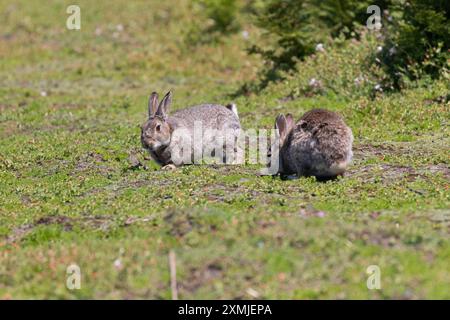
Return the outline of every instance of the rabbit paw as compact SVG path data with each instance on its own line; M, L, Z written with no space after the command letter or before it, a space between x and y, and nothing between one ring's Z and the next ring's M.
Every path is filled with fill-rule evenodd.
M160 169L167 171L171 171L176 169L176 166L173 164L169 164L164 166Z

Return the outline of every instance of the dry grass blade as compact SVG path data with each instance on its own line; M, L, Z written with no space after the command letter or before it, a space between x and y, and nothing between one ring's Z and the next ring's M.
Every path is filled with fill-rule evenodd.
M170 276L171 288L171 292L172 300L178 300L178 294L176 276L176 256L174 251L170 249L169 256L169 260Z

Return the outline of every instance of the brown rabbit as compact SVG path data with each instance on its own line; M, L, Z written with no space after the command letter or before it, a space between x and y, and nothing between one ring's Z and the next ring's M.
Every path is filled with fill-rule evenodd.
M314 109L305 113L296 124L295 124L291 114L284 115L280 115L276 118L275 127L278 130L280 138L280 146L279 159L280 161L279 172L285 174L295 174L299 176L314 176L321 180L331 179L343 174L351 161L353 155L352 150L353 137L351 129L346 125L340 115L331 111L320 109Z

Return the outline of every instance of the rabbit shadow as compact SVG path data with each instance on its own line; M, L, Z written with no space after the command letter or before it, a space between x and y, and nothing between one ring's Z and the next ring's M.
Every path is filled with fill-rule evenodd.
M271 176L275 179L279 177L282 181L284 181L297 180L301 178L315 177L316 182L325 183L329 181L334 181L338 180L341 175L331 176L322 176L302 175L293 174L289 175L285 174L280 174L279 175L275 175Z

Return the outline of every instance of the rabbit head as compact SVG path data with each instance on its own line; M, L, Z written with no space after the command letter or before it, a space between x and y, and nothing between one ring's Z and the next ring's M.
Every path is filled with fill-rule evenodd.
M170 144L172 129L167 121L168 113L167 115L168 109L172 99L172 93L169 91L164 97L158 105L158 95L155 91L150 96L148 104L148 109L149 119L141 126L141 140L143 147L151 151L155 151L162 148L166 147Z

